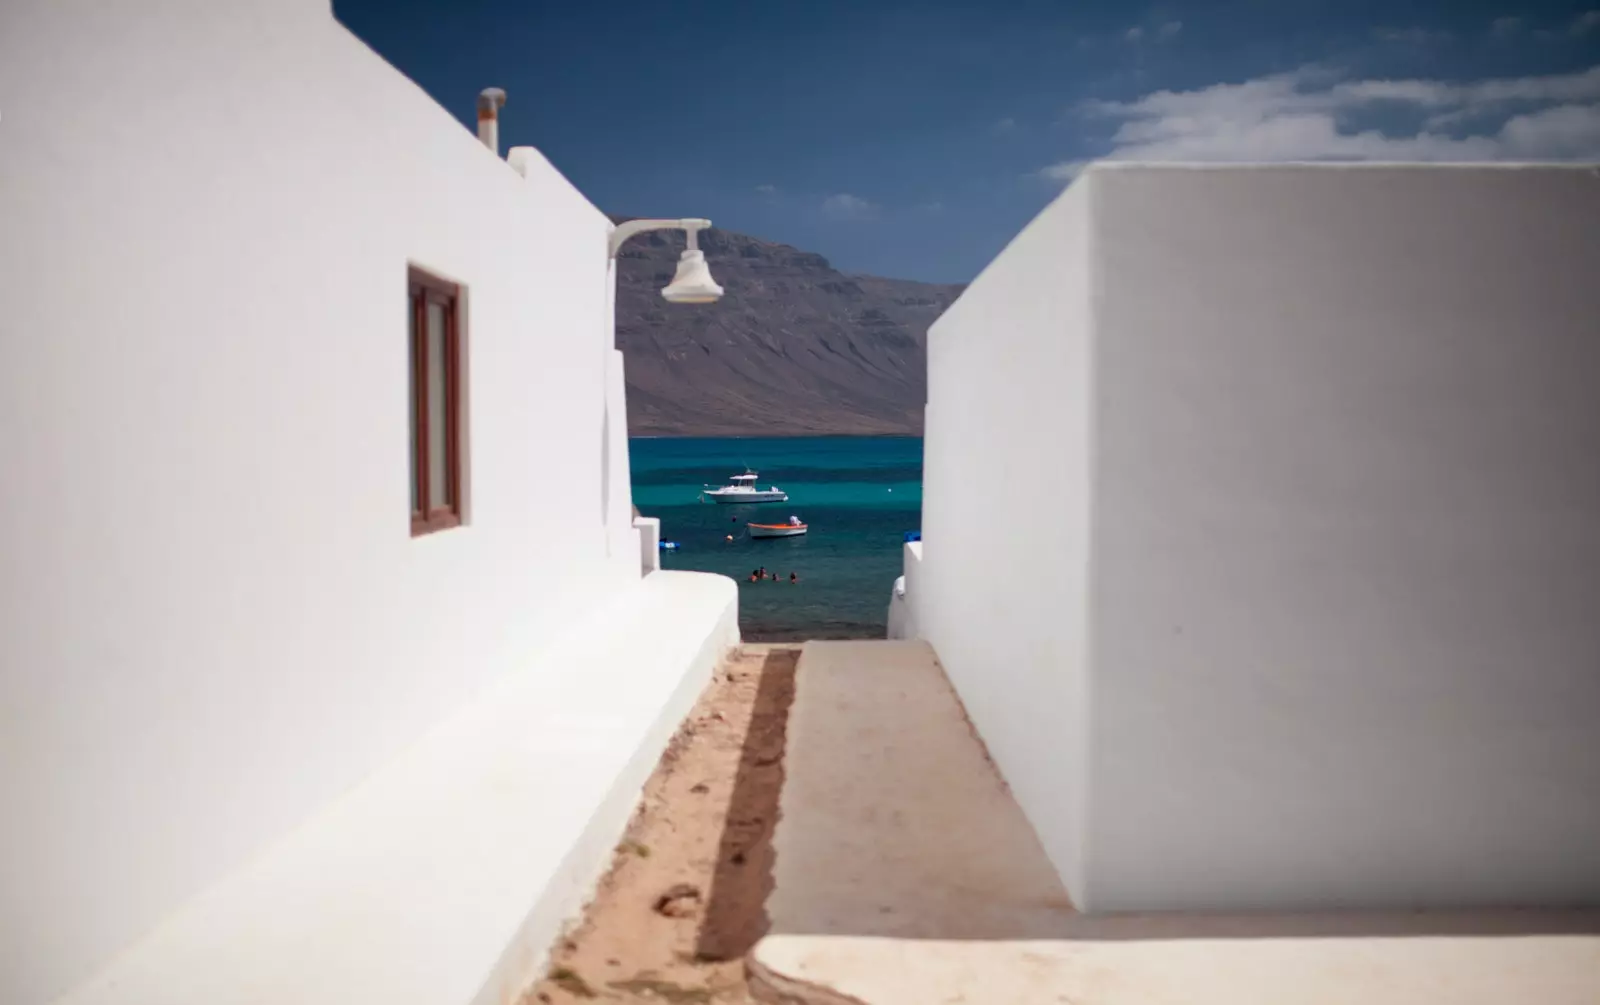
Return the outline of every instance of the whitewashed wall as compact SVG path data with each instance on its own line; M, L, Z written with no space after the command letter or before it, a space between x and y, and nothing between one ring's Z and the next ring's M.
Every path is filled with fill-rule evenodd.
M599 492L609 356L604 217L540 159L525 180L418 89L337 24L319 0L178 0L160 5L21 0L0 8L0 322L6 358L0 377L0 747L0 1000L41 1002L371 771L640 570L627 507L612 533L634 545L610 560ZM408 524L406 263L464 282L469 293L469 527L412 540ZM626 455L613 473L626 497Z
M929 399L926 414L921 568L907 571L907 599L920 634L933 645L983 739L1052 857L1070 881L1082 853L1086 678L1088 478L1089 201L1077 186L1036 218L931 329L928 341Z
M1080 905L1091 909L1274 908L1600 902L1600 393L1600 176L1579 167L1122 167L1092 169L1017 239L931 332L923 626ZM1003 519L1027 455L1043 474L1027 519ZM1061 222L1088 208L1088 248ZM1087 564L1088 594L1068 586Z
M624 354L614 347L614 333L605 358L605 391L603 425L604 438L602 511L608 531L607 547L613 560L626 561L638 554L641 547L640 536L633 523ZM617 264L614 259L607 262L604 303L605 331L615 333Z
M607 353L606 368L605 431L606 439L605 462L607 466L604 519L608 532L609 555L615 562L636 565L641 547L640 532L634 525L626 402L625 361L622 351L613 349Z
M1107 171L1093 180L1097 252L1094 705L1090 896L1109 906L1600 902L1600 464L1600 176L1589 170L1442 167Z

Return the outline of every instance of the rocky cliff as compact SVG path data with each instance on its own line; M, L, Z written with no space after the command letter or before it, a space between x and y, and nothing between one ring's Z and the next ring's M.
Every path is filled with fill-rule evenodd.
M925 393L925 340L927 328L964 288L839 273L821 255L713 228L699 236L714 278L728 291L720 303L704 306L670 305L658 293L673 275L685 238L681 232L649 233L632 239L619 253L617 339L626 359L630 432L635 435L725 435L920 434Z

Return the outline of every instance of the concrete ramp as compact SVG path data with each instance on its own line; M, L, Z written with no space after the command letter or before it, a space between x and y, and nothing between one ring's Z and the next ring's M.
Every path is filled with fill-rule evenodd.
M1384 915L1218 915L1086 916L1076 913L1029 825L976 738L932 650L925 642L810 642L803 648L789 720L768 933L750 953L751 986L768 1002L872 1005L1071 1003L1075 1005L1154 1005L1213 1001L1233 1005L1398 1005L1402 1003L1596 1005L1600 998L1600 914L1527 912Z
M987 757L928 644L920 641L808 642L802 649L787 734L785 779L774 840L777 882L767 908L775 932L920 938L1020 938L1067 928L1074 916L1069 899L1030 826Z

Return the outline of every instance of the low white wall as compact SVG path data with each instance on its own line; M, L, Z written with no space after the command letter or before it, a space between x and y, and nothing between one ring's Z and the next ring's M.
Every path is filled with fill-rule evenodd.
M635 528L639 535L640 558L642 574L647 575L660 569L660 558L661 522L659 518L636 517L633 522Z
M893 586L888 614L887 637L892 640L906 640L922 638L917 624L915 588L920 579L922 548L920 540L905 543L903 550L903 575L897 578Z
M905 575L900 575L893 583L887 613L886 636L887 640L904 640L916 638L914 629L910 626L910 618L905 596Z
M1007 248L931 331L920 622L1079 906L1087 910L1529 905L1600 902L1600 505L1600 284L1600 177L1582 167L1093 167ZM1034 519L996 519L1008 499L1047 500Z
M918 605L918 590L920 589L923 548L921 539L904 543L902 551L903 556L902 563L909 626L912 632L907 638L920 638L917 615Z
M263 1002L328 1005L378 1001L394 1005L513 1005L537 977L564 923L576 916L607 864L637 804L642 786L728 646L738 643L736 586L730 578L666 571L635 586L579 623L539 658L502 677L367 780L166 921L58 1005L246 1005Z
M606 302L606 218L539 157L525 179L332 19L326 1L178 0L160 5L18 0L0 5L0 301L7 364L0 370L0 704L8 720L0 776L0 1001L22 1005L46 1001L354 785L505 673L530 666L554 635L639 577L623 449L602 468L602 443L626 438ZM469 526L413 540L409 534L406 265L412 262L466 284ZM602 470L618 488L602 509Z

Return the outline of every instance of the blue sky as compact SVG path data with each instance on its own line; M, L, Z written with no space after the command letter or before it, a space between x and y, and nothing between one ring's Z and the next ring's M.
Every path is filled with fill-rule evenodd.
M821 252L842 270L932 281L968 281L1089 160L1106 157L1164 160L1600 160L1600 1L1516 0L1220 0L1139 6L1102 2L895 3L878 0L621 0L600 4L499 0L334 0L339 19L470 126L481 87L506 88L501 145L535 145L603 210L630 215L711 217L717 225Z

